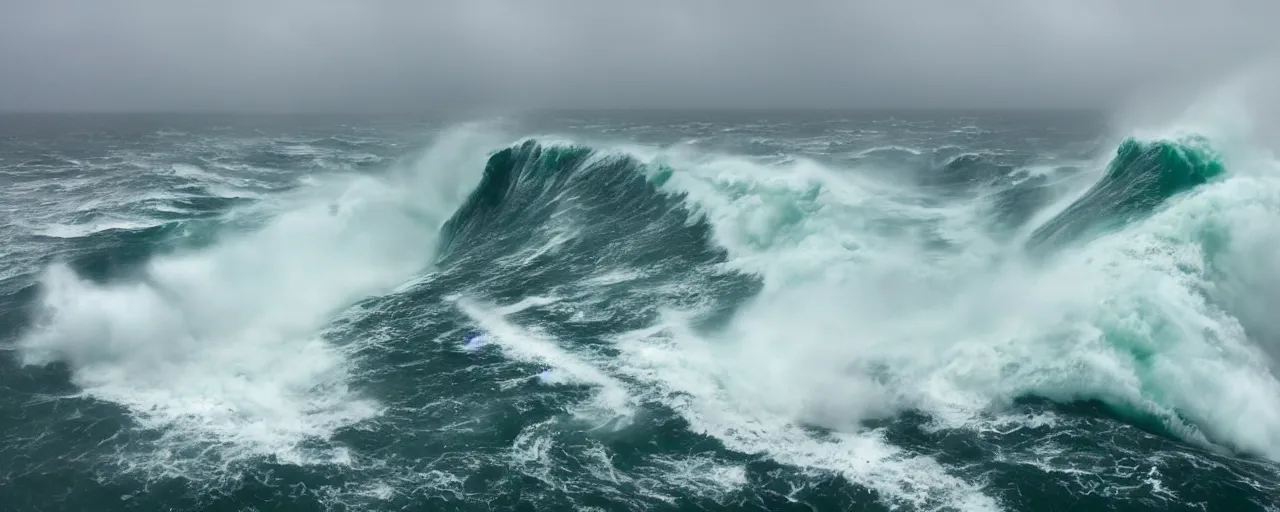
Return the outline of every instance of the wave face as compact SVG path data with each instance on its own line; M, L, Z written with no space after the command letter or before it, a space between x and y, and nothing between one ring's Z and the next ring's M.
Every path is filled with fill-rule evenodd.
M1059 246L1071 243L1084 236L1114 230L1154 211L1175 195L1192 189L1222 174L1225 170L1221 157L1210 145L1208 139L1198 136L1174 141L1160 140L1144 142L1131 138L1125 139L1118 147L1101 180L1054 218L1037 229L1032 235L1029 243L1034 248L1041 246Z
M723 257L723 250L710 245L696 250L661 251L659 247L650 247L651 254L629 250L607 251L608 244L645 245L646 238L685 239L694 243L708 240L709 226L704 222L693 220L679 198L662 195L646 177L643 164L626 154L601 153L584 146L539 143L533 139L497 152L488 159L480 184L442 227L443 246L439 256L446 262L462 253L489 256L508 255L535 243L572 245L559 250L563 258L595 258L580 270L588 272L601 265L636 269L655 263L678 264L681 258L691 258L690 264L705 264ZM613 222L604 229L591 229L592 218L606 218ZM600 255L610 260L622 257L623 261L599 261ZM542 232L522 227L543 228ZM624 233L626 241L616 239Z
M379 120L248 126L174 117L120 152L17 135L36 151L3 168L12 218L1 227L7 265L0 274L0 407L22 413L5 421L0 486L18 511L46 506L52 494L63 508L454 509L535 507L540 509L1037 510L1068 502L1095 510L1266 509L1280 497L1280 391L1273 310L1280 215L1280 167L1268 156L1225 153L1210 131L1180 138L1125 137L1118 147L1097 147L1099 126L1064 114L801 116L765 122L753 117L553 116L507 125L437 126L424 150L405 156L402 148L421 139L420 127Z

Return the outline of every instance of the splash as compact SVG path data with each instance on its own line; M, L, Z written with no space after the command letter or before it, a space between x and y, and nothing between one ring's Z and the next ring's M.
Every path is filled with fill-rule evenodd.
M160 466L189 471L225 467L225 462L264 456L297 463L343 460L345 451L333 444L307 450L308 441L326 440L337 430L380 414L381 405L349 387L356 371L348 354L354 347L335 346L324 338L323 327L346 308L367 297L384 293L431 266L439 225L459 202L458 185L476 180L455 175L480 166L492 141L488 136L463 128L441 134L425 154L382 176L341 175L322 178L316 185L274 202L269 220L255 231L222 233L210 245L152 256L137 273L88 279L64 264L49 266L40 282L39 319L18 344L25 364L67 363L83 394L125 406L140 426L160 433L164 450L155 451ZM218 448L198 457L202 447Z
M1241 246L1260 242L1257 224L1280 225L1274 213L1247 220L1242 212L1276 212L1279 183L1256 172L1230 173L1205 136L1170 141L1126 140L1093 188L1039 229L1035 240L1062 245L1057 261L1044 267L1023 265L1021 258L997 258L1004 250L971 222L976 210L960 202L922 206L903 194L879 196L831 173L796 173L750 166L690 166L670 183L708 216L737 266L758 274L767 284L724 331L677 343L706 352L703 371L716 376L720 383L705 389L717 397L742 397L716 406L738 411L749 396L757 415L741 417L744 424L761 421L760 414L855 433L868 420L924 411L940 425L965 429L1007 409L1016 399L1038 395L1062 402L1098 399L1130 417L1191 441L1280 459L1280 386L1258 341L1243 328L1229 305L1210 302L1203 291L1235 277L1236 267L1217 265ZM800 222L757 222L768 205L807 210ZM950 241L955 251L936 251L922 231ZM1242 164L1276 169L1273 161L1235 159ZM742 233L767 232L750 238L768 243L740 243ZM885 226L910 226L920 231L889 231Z

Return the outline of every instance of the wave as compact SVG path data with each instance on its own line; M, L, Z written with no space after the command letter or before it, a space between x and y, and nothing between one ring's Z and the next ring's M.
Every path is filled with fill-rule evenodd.
M337 313L369 296L429 287L465 297L451 304L472 327L492 331L503 354L522 363L560 368L574 385L599 388L592 405L626 417L648 402L677 414L689 430L737 453L762 454L778 463L836 475L874 490L883 501L915 507L998 508L981 479L935 456L936 448L895 442L879 424L912 414L927 415L930 429L966 433L1043 422L1017 408L1022 399L1102 403L1138 424L1197 444L1280 459L1280 386L1255 335L1267 318L1238 312L1256 290L1237 289L1232 301L1217 301L1204 290L1240 279L1241 258L1280 225L1280 186L1273 179L1235 175L1203 138L1122 142L1097 184L1034 230L1028 245L1013 247L985 228L991 206L964 194L940 199L918 189L799 158L776 164L688 150L524 140L499 146L491 137L444 137L415 168L383 178L346 178L303 192L256 231L229 235L203 248L150 256L140 276L99 284L57 265L42 280L41 321L20 343L27 362L65 361L87 394L127 406L143 424L254 455L285 453L304 461L300 445L381 414L381 404L347 388L356 371L345 350L317 335ZM989 181L1012 171L974 155L948 160L958 182ZM1054 248L1056 258L1033 265L1009 254L1043 249ZM1039 192L1017 206L1047 213Z
M87 237L93 234L108 231L136 231L156 227L164 224L164 221L119 219L105 219L83 224L54 224L43 227L36 232L37 236L66 239Z
M930 174L930 184L952 188L958 185L991 183L1012 173L1015 166L995 161L992 155L977 153L963 153L947 159L940 167Z
M1067 164L1044 165L1018 169L988 185L989 195L988 216L996 229L1016 235L1022 229L1039 216L1044 214L1047 205L1053 204L1063 196L1064 184L1076 182L1082 176L1083 166Z
M509 229L520 224L535 226L544 223L558 206L557 199L560 194L572 192L569 182L593 155L593 150L585 147L545 147L531 140L519 145L500 150L487 160L481 182L462 205L443 226L442 255L446 256L465 240L479 242L492 242L494 233L502 238L519 237L508 242L518 247L534 235L534 231ZM496 249L489 254L504 254L510 250Z
M1208 302L1205 292L1235 282L1245 267L1229 255L1266 239L1255 223L1277 228L1276 180L1226 176L1223 164L1200 138L1175 143L1127 141L1094 189L1040 229L1037 242L1078 245L1045 267L1023 267L1016 258L992 265L1004 248L973 228L973 212L960 202L924 208L902 195L878 196L840 179L825 181L816 196L783 189L787 207L804 207L803 219L791 225L771 224L770 244L730 243L732 261L762 276L765 290L737 312L727 329L710 336L687 334L677 324L635 335L673 351L651 370L671 390L700 397L686 417L733 445L768 451L780 459L806 460L874 488L893 488L895 480L857 465L801 455L807 453L777 418L849 432L848 446L875 445L877 436L858 427L870 420L923 410L939 428L966 430L996 421L1023 424L1009 409L1022 397L1046 397L1060 403L1100 401L1139 423L1192 442L1280 460L1280 384L1267 358L1262 328L1242 329L1240 305L1267 298L1255 289L1232 304ZM733 170L690 168L685 179L670 180L706 208L721 241L756 226L760 209L779 200L779 191L762 185L796 178L745 166ZM975 499L961 482L940 485L924 494L949 501ZM958 243L954 252L934 252L920 232L933 232ZM1084 231L1111 228L1115 236L1086 239ZM741 181L757 186L743 197ZM901 461L888 467L926 467ZM1275 325L1252 314L1253 324ZM906 226L887 234L880 226Z
M729 310L713 330L686 318L707 313L702 305L665 303L651 323L616 337L618 371L682 398L669 403L692 425L736 449L768 452L778 461L830 470L909 503L984 503L984 494L925 457L888 444L860 425L912 411L926 412L941 428L964 429L1034 420L1009 411L1021 399L1040 396L1062 403L1098 400L1139 424L1194 442L1280 459L1280 391L1263 350L1226 305L1206 302L1203 291L1234 268L1207 268L1229 250L1205 235L1216 230L1241 231L1247 223L1225 205L1270 198L1244 192L1261 184L1226 177L1225 165L1202 137L1173 142L1126 140L1092 189L1040 227L1034 240L1062 248L1057 262L1028 268L1015 259L991 261L1008 249L977 226L984 210L962 201L922 203L911 192L802 161L770 166L731 156L697 156L634 148L604 152L573 145L550 150L528 141L491 160L485 182L452 222L449 236L481 241L532 217L528 208L555 210L571 179L587 168L611 176L644 174L655 188L711 227L708 239L728 252L723 266L756 278L760 286ZM882 453L870 466L816 456L816 452ZM793 429L810 424L846 433L832 446ZM597 209L584 223L618 223L630 209ZM606 193L616 203L654 196L646 186L627 194ZM578 245L561 253L602 255L601 246ZM936 484L911 491L903 482L929 480ZM618 228L617 240L647 232ZM533 237L524 243L540 246L551 239Z
M84 395L124 406L140 428L156 431L153 465L140 465L159 472L174 471L196 480L228 478L232 463L267 456L291 463L331 462L345 458L343 447L323 444L334 431L380 414L382 406L348 388L355 369L347 358L350 347L336 346L324 337L324 329L337 314L364 299L385 293L431 266L440 222L459 202L455 190L459 185L456 169L480 166L485 154L478 147L491 147L490 137L461 129L440 136L435 147L382 177L352 175L328 177L313 187L274 198L269 219L247 232L228 224L202 244L173 244L166 227L126 232L103 231L78 240L89 248L89 255L50 264L40 279L34 322L16 343L24 364L65 363ZM130 270L113 272L110 264L128 256Z
M889 159L920 156L923 152L918 149L901 146L882 146L863 149L854 153L853 157L872 157Z
M652 216L634 215L627 202L648 201L675 215L728 255L688 261L709 271L722 263L761 282L749 301L719 311L728 318L716 332L652 323L626 336L641 336L652 346L671 347L682 366L646 371L652 385L683 393L704 394L657 375L688 377L685 370L708 373L720 381L704 405L856 430L860 422L919 409L955 426L967 425L1026 396L1043 396L1064 402L1096 399L1190 441L1222 444L1271 457L1280 456L1280 440L1215 418L1242 403L1253 401L1261 405L1249 415L1258 423L1280 426L1270 415L1280 407L1262 391L1280 386L1259 357L1259 347L1234 317L1203 301L1200 290L1214 279L1193 256L1206 248L1196 232L1156 235L1172 219L1188 215L1221 216L1217 207L1194 214L1206 199L1179 195L1225 175L1224 165L1201 137L1176 142L1125 140L1097 184L1039 229L1034 240L1064 245L1069 241L1090 244L1048 268L1024 268L1013 262L993 266L984 258L1004 250L972 221L983 211L958 201L925 206L904 190L842 174L805 160L774 167L735 157L699 156L635 148L602 151L574 144L546 146L531 140L502 150L489 160L482 183L450 220L443 236L471 244L512 243L504 249L492 244L475 254L538 253L555 238L515 226L544 226L585 190L600 190L590 215L570 224L581 230L603 222L615 240L563 246L556 257L569 260L629 253L618 244L654 231ZM1209 403L1185 383L1217 367L1236 368L1238 380L1211 385L1221 400ZM1108 226L1124 235L1090 242L1080 234ZM629 186L574 188L588 176ZM1236 180L1212 189L1229 197L1242 182ZM939 235L953 243L952 253L934 251ZM559 275L563 280L588 273L585 265ZM975 158L956 157L955 166L978 165ZM662 307L707 312L699 306L667 304ZM627 226L616 224L631 217L646 220ZM764 422L764 417L742 417L744 423ZM1151 259L1151 250L1176 256ZM616 261L619 270L636 263Z
M660 193L659 185L673 170L660 163L647 162L624 152L595 150L587 146L527 140L495 152L487 161L480 183L442 226L438 258L442 266L457 266L460 274L495 264L522 269L522 289L530 293L577 280L580 276L714 265L724 261L727 252L713 242L711 225L685 208L681 195Z
M1197 136L1171 140L1140 141L1127 137L1118 147L1102 178L1091 188L1064 210L1032 233L1027 245L1033 250L1070 244L1084 237L1115 230L1149 214L1175 195L1203 184L1225 172L1222 157L1212 147L1206 137Z

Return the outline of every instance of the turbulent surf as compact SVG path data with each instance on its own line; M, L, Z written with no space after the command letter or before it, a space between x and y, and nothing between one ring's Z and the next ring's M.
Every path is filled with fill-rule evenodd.
M1065 504L1089 510L1273 510L1280 495L1280 325L1268 313L1280 304L1280 166L1269 153L1225 144L1214 130L1187 120L1160 135L1113 134L1102 116L1080 112L670 113L553 113L471 124L380 118L10 116L0 127L0 241L0 403L5 411L0 481L8 509L409 510L535 509L542 510L1050 510Z

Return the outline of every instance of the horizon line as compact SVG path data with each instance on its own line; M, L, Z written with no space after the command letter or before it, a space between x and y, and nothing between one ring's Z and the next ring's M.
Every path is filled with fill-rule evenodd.
M804 113L839 112L843 113L916 112L1091 112L1108 111L1106 107L1090 107L1048 106L1038 107L1016 106L886 106L882 107L559 107L512 109L490 108L460 109L420 109L396 111L366 110L261 110L239 109L140 109L136 110L114 109L0 109L0 115L218 115L305 116L309 115L354 116L398 116L463 115L485 114L490 115L521 115L545 113L614 112L639 113Z

